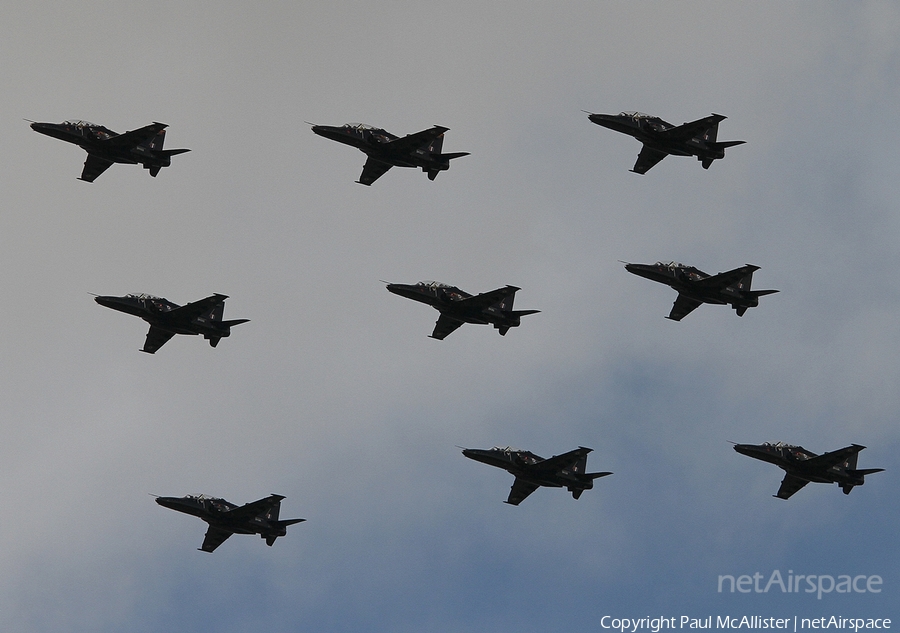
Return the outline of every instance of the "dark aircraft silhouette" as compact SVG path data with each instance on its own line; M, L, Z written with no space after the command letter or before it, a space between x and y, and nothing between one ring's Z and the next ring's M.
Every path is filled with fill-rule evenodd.
M369 186L394 166L405 167L420 167L430 180L434 180L439 172L450 168L450 159L467 156L469 152L441 153L444 134L449 128L438 126L400 138L382 129L356 123L350 123L339 127L316 125L311 126L313 132L326 138L356 147L368 156L358 183Z
M141 164L155 178L162 167L168 167L171 163L171 156L191 151L187 149L163 150L166 124L157 123L138 129L118 134L102 126L79 120L70 120L60 124L32 122L31 128L40 133L78 145L88 153L80 180L92 182L114 163Z
M151 325L142 351L153 354L176 334L202 335L215 348L221 338L230 336L230 327L250 321L248 319L222 320L226 295L216 294L181 307L165 299L145 294L130 294L123 297L109 296L96 296L95 301L100 305L140 317Z
M753 272L760 268L749 264L739 268L712 276L696 268L675 262L658 262L652 265L626 263L625 269L632 273L670 286L679 292L668 318L678 321L702 304L707 303L724 305L729 304L735 309L738 316L742 316L748 308L758 306L758 297L778 292L777 290L750 290Z
M639 174L644 174L669 154L681 156L696 156L701 163L704 169L708 169L714 160L724 158L726 148L744 143L745 141L716 142L718 125L726 116L714 114L699 120L675 126L657 117L637 112L623 112L617 115L595 114L588 112L590 121L601 126L636 137L643 145L632 171Z
M593 449L583 447L548 459L544 459L530 452L508 447L495 447L488 450L480 449L465 449L461 452L468 458L506 470L516 477L506 503L516 506L540 486L555 487L566 487L576 501L581 496L582 492L593 488L593 479L610 475L612 472L585 473L587 456Z
M511 327L518 327L522 316L536 313L540 310L512 310L515 294L520 288L510 286L473 296L455 287L432 281L423 281L413 285L387 283L387 289L392 293L431 305L441 313L431 337L442 340L465 323L482 324L491 324L504 336Z
M786 472L785 476L777 493L773 496L783 499L787 499L810 482L825 483L838 483L845 494L849 494L854 486L864 485L865 475L881 472L885 469L857 469L858 453L866 447L856 444L828 453L818 455L801 447L778 442L758 445L746 444L734 444L734 450L744 455L768 462L776 465Z
M180 497L157 497L156 501L159 505L200 518L210 524L200 551L212 552L233 534L259 534L271 547L277 538L286 535L286 527L306 520L304 519L279 520L280 504L285 497L273 494L268 497L249 503L239 507L223 499L201 495Z

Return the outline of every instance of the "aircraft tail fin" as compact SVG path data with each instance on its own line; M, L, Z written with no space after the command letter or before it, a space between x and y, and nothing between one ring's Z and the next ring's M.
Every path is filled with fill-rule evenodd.
M221 322L223 317L224 311L224 301L221 301L210 308L205 314L201 316L212 321Z
M428 152L432 154L440 154L441 152L443 141L444 135L445 134L441 133L431 142L427 149Z
M148 141L145 143L140 144L147 149L154 151L159 151L163 150L164 143L165 139L166 130L162 129Z
M282 501L278 500L270 506L265 515L265 519L269 521L276 522L279 520L280 508L281 502Z
M505 311L512 311L513 306L516 292L519 290L514 288L509 294L505 296L499 301L495 305L498 309Z
M575 463L572 468L573 472L580 474L584 474L586 470L586 465L588 453L583 451Z
M746 292L750 291L751 286L752 282L753 271L751 270L748 274L741 278L735 286L735 289Z
M715 143L717 136L719 122L717 121L707 129L703 135L702 139L708 143Z

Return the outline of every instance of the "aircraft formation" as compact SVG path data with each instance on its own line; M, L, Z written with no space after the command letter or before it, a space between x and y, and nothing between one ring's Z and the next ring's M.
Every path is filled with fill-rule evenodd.
M393 167L420 168L431 181L450 168L450 161L470 154L466 152L443 153L443 140L448 128L437 125L401 138L374 126L354 123L338 126L312 125L312 133L360 149L367 157L358 183L369 187ZM623 112L617 115L588 113L590 122L634 137L643 144L632 171L643 175L668 155L695 156L706 170L725 155L725 150L745 141L717 141L718 126L726 117L716 114L677 126L640 112ZM77 145L88 153L80 179L91 183L114 163L141 164L155 178L161 169L171 165L171 157L191 150L185 149L163 150L166 124L156 123L121 134L81 120L69 120L59 124L30 122L34 131ZM202 336L213 347L231 334L231 328L250 321L246 319L223 320L226 295L217 293L182 306L150 294L94 295L97 304L144 319L150 327L141 351L152 355L177 334ZM520 318L540 311L512 309L518 287L509 285L475 295L441 282L424 281L413 284L386 283L388 292L432 306L440 313L430 338L442 340L464 324L491 325L502 336L522 323ZM752 276L760 267L749 264L714 275L676 262L645 264L624 263L627 272L670 286L678 293L667 319L679 321L704 303L732 306L738 316L759 305L759 298L778 290L751 290ZM506 503L517 506L540 487L566 488L575 500L593 487L595 479L610 476L612 472L587 472L587 456L593 449L582 447L545 459L529 451L506 447L461 450L464 457L508 471L514 478ZM287 527L306 519L279 519L282 496L274 494L241 506L203 494L180 497L156 497L158 505L200 518L209 525L200 550L211 553L233 534L258 534L270 546L287 532ZM865 447L856 444L819 456L799 446L780 443L735 444L734 451L776 465L786 473L775 497L787 499L810 482L838 484L845 494L865 483L865 476L884 469L857 469L858 454Z

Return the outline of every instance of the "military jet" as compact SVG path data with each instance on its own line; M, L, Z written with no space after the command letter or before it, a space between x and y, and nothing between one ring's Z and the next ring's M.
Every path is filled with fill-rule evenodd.
M79 120L70 120L59 124L31 122L31 128L40 133L78 145L88 153L80 180L92 182L114 163L141 164L154 178L158 174L161 168L170 166L172 156L190 151L189 149L163 150L166 124L156 123L134 130L118 134L102 126Z
M679 321L703 303L724 305L729 304L735 309L738 316L743 316L748 308L758 306L758 297L778 292L778 290L750 290L753 272L759 269L759 266L748 265L712 276L696 268L675 262L648 264L633 264L624 262L626 271L670 286L679 293L667 318Z
M488 450L480 449L463 449L462 454L471 459L506 470L516 477L506 503L516 506L540 486L555 487L566 487L576 501L581 496L582 492L593 488L593 479L610 475L612 472L585 473L587 456L593 449L583 447L548 459L542 458L530 452L508 447L495 447Z
M112 296L95 296L95 301L100 305L140 317L151 325L142 351L153 354L176 334L202 335L215 348L221 338L230 336L230 328L249 321L250 319L222 320L226 295L215 294L195 302L180 306L165 299L146 294L129 294L122 297Z
M734 444L734 450L744 455L774 464L787 472L777 493L773 496L786 500L810 482L825 483L838 483L845 494L849 494L854 486L860 486L864 484L865 475L882 472L882 468L868 469L857 469L858 453L866 447L856 444L831 452L818 455L801 447L780 442L757 445L747 444Z
M341 126L312 125L312 131L323 137L356 147L368 156L358 183L369 186L393 167L420 167L428 176L429 180L434 180L439 172L450 168L450 159L467 156L469 152L441 153L444 134L449 128L438 126L400 138L382 129L358 123L351 123Z
M277 538L286 535L286 527L306 520L304 519L278 520L281 502L285 497L274 494L239 507L223 499L200 495L190 495L183 497L157 497L156 502L161 506L198 517L210 525L199 551L212 552L233 534L259 534L271 547Z
M433 281L423 281L413 285L387 283L387 290L395 294L431 305L441 313L431 337L442 340L465 323L482 324L492 324L504 336L511 327L518 327L522 316L536 313L540 310L512 310L515 294L520 288L508 285L499 289L473 296L456 287Z
M727 117L717 114L677 126L664 121L660 118L637 112L623 112L617 115L597 114L587 112L590 121L604 127L633 136L644 145L631 172L644 174L668 155L689 156L696 156L701 163L704 169L708 169L714 160L724 158L726 148L745 143L745 141L716 142L718 124Z

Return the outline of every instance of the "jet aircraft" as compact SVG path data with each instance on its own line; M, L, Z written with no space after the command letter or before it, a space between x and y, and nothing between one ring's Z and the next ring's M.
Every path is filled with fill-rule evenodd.
M758 297L778 292L777 290L750 290L753 272L759 269L759 266L749 265L715 275L710 275L694 267L674 262L658 262L652 265L625 263L625 269L634 274L671 286L678 294L668 318L672 320L679 321L703 303L724 305L729 304L735 309L738 316L743 316L748 308L758 306Z
M727 117L716 114L694 121L675 126L659 118L638 112L623 112L617 115L597 114L587 112L590 121L601 126L636 137L643 145L632 171L639 174L644 174L669 154L681 156L696 156L701 163L704 169L708 169L714 160L724 158L726 148L745 143L745 141L734 141L716 142L718 124Z
M274 494L267 497L239 507L223 499L200 495L190 495L183 497L157 497L156 502L161 506L198 517L209 524L203 543L199 550L207 552L212 552L233 534L259 534L271 547L277 538L286 535L286 527L306 520L304 519L278 520L281 502L285 497Z
M161 168L170 166L172 156L190 151L189 149L163 150L166 124L156 123L134 130L118 134L102 126L79 120L70 120L59 124L31 122L31 128L40 133L78 145L88 153L80 180L92 182L114 163L141 164L154 178L158 174Z
M438 126L400 138L382 129L358 123L350 123L342 126L312 125L312 131L323 137L356 147L368 156L358 183L365 185L371 185L392 167L420 167L430 180L434 180L439 172L450 168L450 159L467 156L469 152L441 153L444 134L449 128Z
M512 310L515 294L520 288L508 285L499 289L473 296L456 287L433 281L423 281L413 285L387 283L387 290L395 294L430 305L440 312L435 328L430 337L442 340L465 323L484 324L492 324L504 336L511 327L518 327L522 316L536 313L540 310Z
M530 452L508 447L495 447L488 450L480 449L463 449L462 454L471 459L506 470L516 477L506 503L516 506L540 486L555 487L566 487L576 501L580 497L583 491L593 489L593 479L613 474L609 472L586 473L586 457L593 449L582 447L548 459L542 458Z
M250 319L222 320L226 295L215 294L195 302L180 306L165 299L146 294L129 294L122 297L112 296L95 296L95 301L100 305L140 317L151 325L142 351L153 354L176 334L202 335L215 348L221 338L230 336L230 328L249 321Z
M818 455L799 446L777 442L758 445L746 444L734 444L734 450L744 455L774 464L786 472L785 476L777 493L773 496L783 499L787 499L810 482L825 483L837 483L845 494L849 494L854 486L863 486L865 475L882 472L882 468L868 469L857 469L858 453L866 447L856 444L831 452Z

